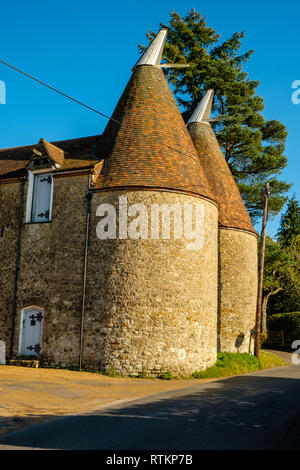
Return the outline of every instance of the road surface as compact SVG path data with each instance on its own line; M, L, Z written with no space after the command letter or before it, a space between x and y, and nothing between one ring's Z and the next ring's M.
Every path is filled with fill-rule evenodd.
M110 408L93 411L86 414L55 418L0 437L0 449L36 448L40 449L143 450L209 450L300 449L300 365L291 365L290 355L285 355L289 363L287 367L272 369L201 384L186 388L162 393Z

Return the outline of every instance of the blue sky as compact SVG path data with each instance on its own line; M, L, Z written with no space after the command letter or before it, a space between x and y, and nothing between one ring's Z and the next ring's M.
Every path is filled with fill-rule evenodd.
M158 31L159 22L168 23L170 10L174 10L183 15L193 7L207 17L207 23L226 39L237 31L246 31L243 50L256 49L246 68L251 78L261 80L257 93L265 99L265 119L278 119L286 125L289 133L285 152L288 158L288 168L283 171L282 178L294 184L290 192L300 200L300 165L298 155L300 123L300 105L291 104L292 82L300 79L299 60L299 36L300 2L253 1L249 3L234 0L209 2L169 0L153 0L147 3L135 0L113 2L89 0L84 2L64 0L47 2L17 0L13 2L1 2L0 58L108 115L112 112L130 76L131 70L138 57L137 42L145 43L145 32L149 30ZM0 64L0 79L6 83L6 105L0 105L0 148L17 146L35 143L42 137L50 141L92 135L102 132L107 123L106 119L50 91ZM278 215L268 226L268 232L271 236L276 233L279 221Z

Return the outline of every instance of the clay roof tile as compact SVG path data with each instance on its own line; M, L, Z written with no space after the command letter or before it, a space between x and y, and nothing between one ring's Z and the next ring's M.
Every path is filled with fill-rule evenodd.
M220 205L219 214L219 222L222 227L241 229L257 234L254 228L235 181L211 126L209 123L209 115L212 102L212 95L210 90L198 106L197 109L188 123L188 128L199 157L199 160L209 184L214 197Z
M98 162L93 155L94 149L101 140L101 136L87 137L67 140L50 143L42 139L40 141L47 150L51 158L60 165L59 171L66 170L72 170L84 168L91 168ZM17 178L26 174L26 169L32 158L34 149L38 148L39 145L33 145L4 149L0 150L0 179Z
M213 199L213 195L189 134L178 107L165 78L163 71L157 64L152 65L148 63L135 66L132 76L118 103L112 116L114 120L109 122L103 134L103 139L101 143L101 154L104 158L102 170L95 183L94 187L98 189L105 189L123 187L131 187L160 188L183 191L196 194Z

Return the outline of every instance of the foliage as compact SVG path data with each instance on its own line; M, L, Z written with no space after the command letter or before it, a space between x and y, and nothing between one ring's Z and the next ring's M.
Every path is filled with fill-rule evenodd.
M272 313L290 311L296 310L300 309L300 209L299 204L294 197L288 203L286 211L281 218L280 225L277 236L277 242L271 239L267 239L266 248L264 283L264 291L266 298L272 292L276 293L275 297L270 298L269 309Z
M280 358L270 353L263 351L261 351L259 360L255 356L244 353L218 353L217 361L216 364L203 371L195 372L192 375L193 378L213 378L226 377L240 374L249 373L266 368L279 366L286 364Z
M159 379L166 380L171 380L175 379L174 375L169 371L167 371L158 376Z
M287 292L283 291L279 292L276 296L270 298L268 305L268 316L281 313L286 311L290 312L291 311L300 311L300 293L294 290L292 290Z
M298 202L294 196L288 201L286 212L282 215L279 229L277 234L277 238L281 245L286 247L292 245L295 237L300 236L300 207Z
M290 246L283 246L270 237L266 237L265 264L264 268L263 299L263 332L266 332L266 322L267 312L279 312L286 311L289 305L290 309L299 308L300 304L300 236L294 238ZM273 309L276 304L276 310Z
M108 375L107 376L115 378L116 377L122 377L122 375L116 371L117 370L113 367L108 368L105 372L104 375Z
M152 379L153 377L148 375L145 371L142 371L142 372L135 374L129 374L128 377L130 378L147 379Z
M236 32L227 40L220 42L220 36L213 28L208 26L204 17L193 9L182 18L177 12L171 11L166 45L164 49L163 59L170 63L190 64L190 68L165 68L166 77L173 87L178 104L183 108L183 117L187 120L208 88L213 88L215 92L213 113L215 120L213 126L227 162L234 176L253 222L262 214L265 182L270 181L269 215L278 214L286 201L285 193L291 186L278 179L281 170L286 167L287 159L283 154L287 135L286 127L280 122L275 120L266 121L261 114L264 108L263 99L255 93L260 82L250 79L243 67L254 51L240 52L244 32ZM150 31L146 36L150 40L156 35Z
M266 342L267 344L268 337L267 333L261 333L260 336L260 343L262 347Z
M291 252L284 248L277 242L270 237L267 236L266 239L265 259L264 276L264 292L266 293L277 289L278 288L284 289L284 287L288 282L289 278L293 277L293 257Z
M290 312L292 313L275 314L268 318L267 323L267 328L270 333L283 331L284 337L285 349L291 350L291 345L294 340L300 340L300 312ZM269 342L269 345L272 346L271 342Z
M147 377L147 375L144 371L136 375L136 378L146 379Z

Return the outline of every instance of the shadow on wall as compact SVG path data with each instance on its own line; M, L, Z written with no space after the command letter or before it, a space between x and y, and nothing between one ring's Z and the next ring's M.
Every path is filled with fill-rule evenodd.
M239 350L244 344L245 340L245 336L244 332L241 332L236 338L234 345L235 345L236 351L231 351L234 352L240 352ZM248 347L248 354L251 354L251 350L253 349L254 339L255 341L254 334L255 332L254 327L250 332L249 342ZM221 345L220 324L220 316L218 316L218 325L217 344L218 352L223 352L221 349Z
M241 347L244 341L245 336L243 332L241 332L238 336L235 342L235 346L238 350Z
M141 399L130 405L76 416L62 417L29 427L21 431L0 436L0 444L24 447L35 447L45 449L134 450L151 450L236 449L300 449L300 405L299 401L300 381L296 379L276 377L276 370L271 377L255 375L234 377L214 382L198 384L188 389L169 392L146 398L147 404ZM5 418L2 418L2 425L5 425Z

